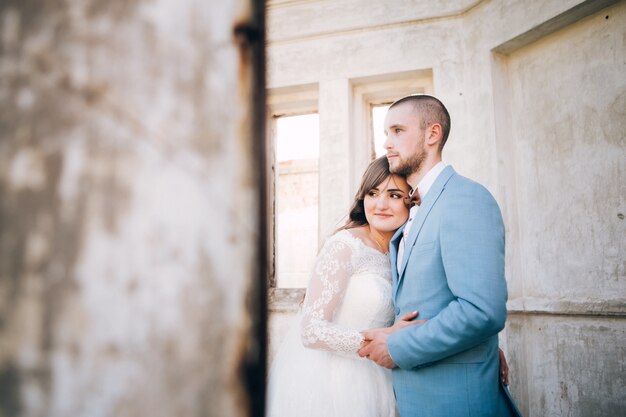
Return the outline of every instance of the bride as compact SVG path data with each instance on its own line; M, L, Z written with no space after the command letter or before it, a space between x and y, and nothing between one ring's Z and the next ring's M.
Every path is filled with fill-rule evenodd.
M397 416L390 371L358 356L357 352L364 339L360 332L367 329L391 326L394 320L390 266L388 253L389 242L394 233L408 218L409 210L403 199L408 196L409 187L404 178L390 173L387 158L381 157L372 162L365 172L351 208L348 222L326 241L317 257L300 314L300 322L288 333L275 358L269 375L267 416L272 417L392 417ZM396 322L395 329L419 323L415 312L406 315Z

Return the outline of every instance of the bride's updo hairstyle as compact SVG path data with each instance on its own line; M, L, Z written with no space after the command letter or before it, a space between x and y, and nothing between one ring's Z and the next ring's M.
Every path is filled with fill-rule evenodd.
M389 169L389 164L386 156L382 156L371 162L363 175L360 186L356 194L348 215L348 219L345 225L339 228L338 230L350 229L368 224L365 213L364 202L364 198L368 192L377 186L392 174Z

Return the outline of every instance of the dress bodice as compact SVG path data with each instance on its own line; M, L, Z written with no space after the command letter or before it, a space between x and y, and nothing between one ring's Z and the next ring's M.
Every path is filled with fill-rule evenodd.
M333 351L346 354L356 354L363 339L360 331L372 328L389 326L393 321L394 316L389 257L366 244L348 230L342 230L329 238L322 248L317 258L310 281L302 312L302 325L301 334L303 343L306 347Z

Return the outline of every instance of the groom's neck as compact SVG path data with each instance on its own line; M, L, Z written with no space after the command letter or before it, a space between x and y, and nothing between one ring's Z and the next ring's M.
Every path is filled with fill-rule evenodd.
M427 157L421 165L417 171L411 174L407 178L407 182L412 189L416 189L421 181L424 177L437 163L441 162L441 155L439 154L431 157Z

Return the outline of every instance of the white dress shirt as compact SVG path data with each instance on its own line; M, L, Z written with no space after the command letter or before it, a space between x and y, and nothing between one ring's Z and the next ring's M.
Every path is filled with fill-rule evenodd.
M445 168L447 166L442 160L433 167L426 174L418 184L417 189L422 200L423 200L437 178ZM415 205L410 209L409 217L405 226L402 237L399 244L397 260L397 268L399 274L402 263L404 254L405 239L409 235L413 220L416 216L419 208L419 206Z

